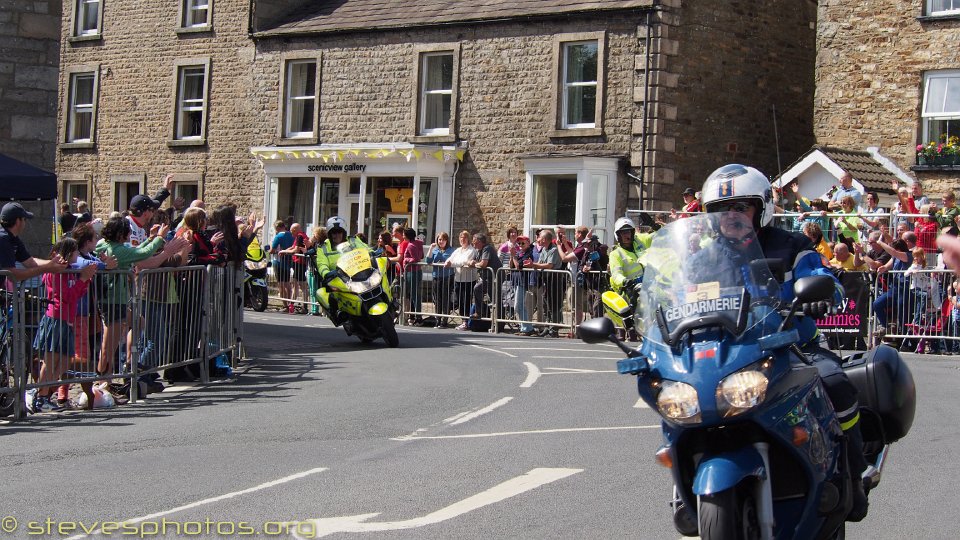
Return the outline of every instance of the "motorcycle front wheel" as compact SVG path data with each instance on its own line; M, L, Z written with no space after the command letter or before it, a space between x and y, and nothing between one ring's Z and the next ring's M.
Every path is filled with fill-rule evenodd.
M381 331L384 339L390 348L397 348L399 344L399 337L395 327L394 316L389 310L388 312L380 316Z
M756 501L752 495L740 493L736 487L713 495L700 496L699 509L700 539L707 540L735 539L740 540L758 540L761 536Z
M251 286L249 289L250 297L249 299L251 307L258 312L262 312L266 310L269 301L267 288L258 286Z

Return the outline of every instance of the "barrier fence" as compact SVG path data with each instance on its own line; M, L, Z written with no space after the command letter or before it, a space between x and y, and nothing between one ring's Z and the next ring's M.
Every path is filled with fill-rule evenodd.
M22 418L36 394L49 394L49 400L68 401L69 386L78 383L87 395L92 395L92 383L122 381L102 390L136 401L149 387L145 375L197 364L202 382L209 381L209 360L226 355L235 367L242 340L242 279L236 268L192 266L144 270L134 273L116 270L99 272L86 282L83 273L72 271L16 282L11 281L9 272L0 272L7 286L3 293L3 328L0 334L0 356L3 372L0 378L0 414Z

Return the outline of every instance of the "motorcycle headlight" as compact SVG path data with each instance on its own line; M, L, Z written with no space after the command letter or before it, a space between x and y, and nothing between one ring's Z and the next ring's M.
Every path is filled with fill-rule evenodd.
M717 397L718 407L725 417L735 416L744 412L763 402L765 398L769 381L766 375L759 370L748 368L732 374L722 380L717 389Z
M660 413L667 419L680 423L696 423L700 421L701 415L701 410L696 389L687 383L666 380L661 382L661 389L657 397L657 405Z
M377 271L373 271L364 281L346 281L345 283L350 291L358 294L366 292L381 284L381 274Z

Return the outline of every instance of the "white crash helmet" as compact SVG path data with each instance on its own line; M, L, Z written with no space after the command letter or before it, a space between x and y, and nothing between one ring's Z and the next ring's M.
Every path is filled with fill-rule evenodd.
M335 229L339 229L346 234L346 221L342 218L338 216L334 216L329 218L326 222L326 226L328 234Z
M636 230L636 226L633 220L627 217L621 217L615 222L614 231L615 235L623 230Z
M735 200L745 200L754 203L757 207L754 224L757 229L770 224L775 210L770 182L761 172L754 168L738 164L730 164L719 168L709 175L702 188L702 203L705 211L709 213L714 211L713 207L718 203Z

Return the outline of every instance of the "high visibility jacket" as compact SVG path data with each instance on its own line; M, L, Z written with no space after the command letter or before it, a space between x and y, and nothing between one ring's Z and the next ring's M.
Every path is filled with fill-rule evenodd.
M331 242L328 238L324 242L321 248L317 249L316 258L316 264L317 270L321 278L327 273L336 268L336 264L341 254L336 250L336 246L331 246ZM348 237L346 241L355 249L363 249L370 250L369 246L355 236L353 237Z
M633 251L625 249L618 243L614 249L609 253L610 276L610 280L613 287L617 289L621 288L625 282L640 276L643 266L638 260L643 250L650 247L652 234L635 234L634 240Z

